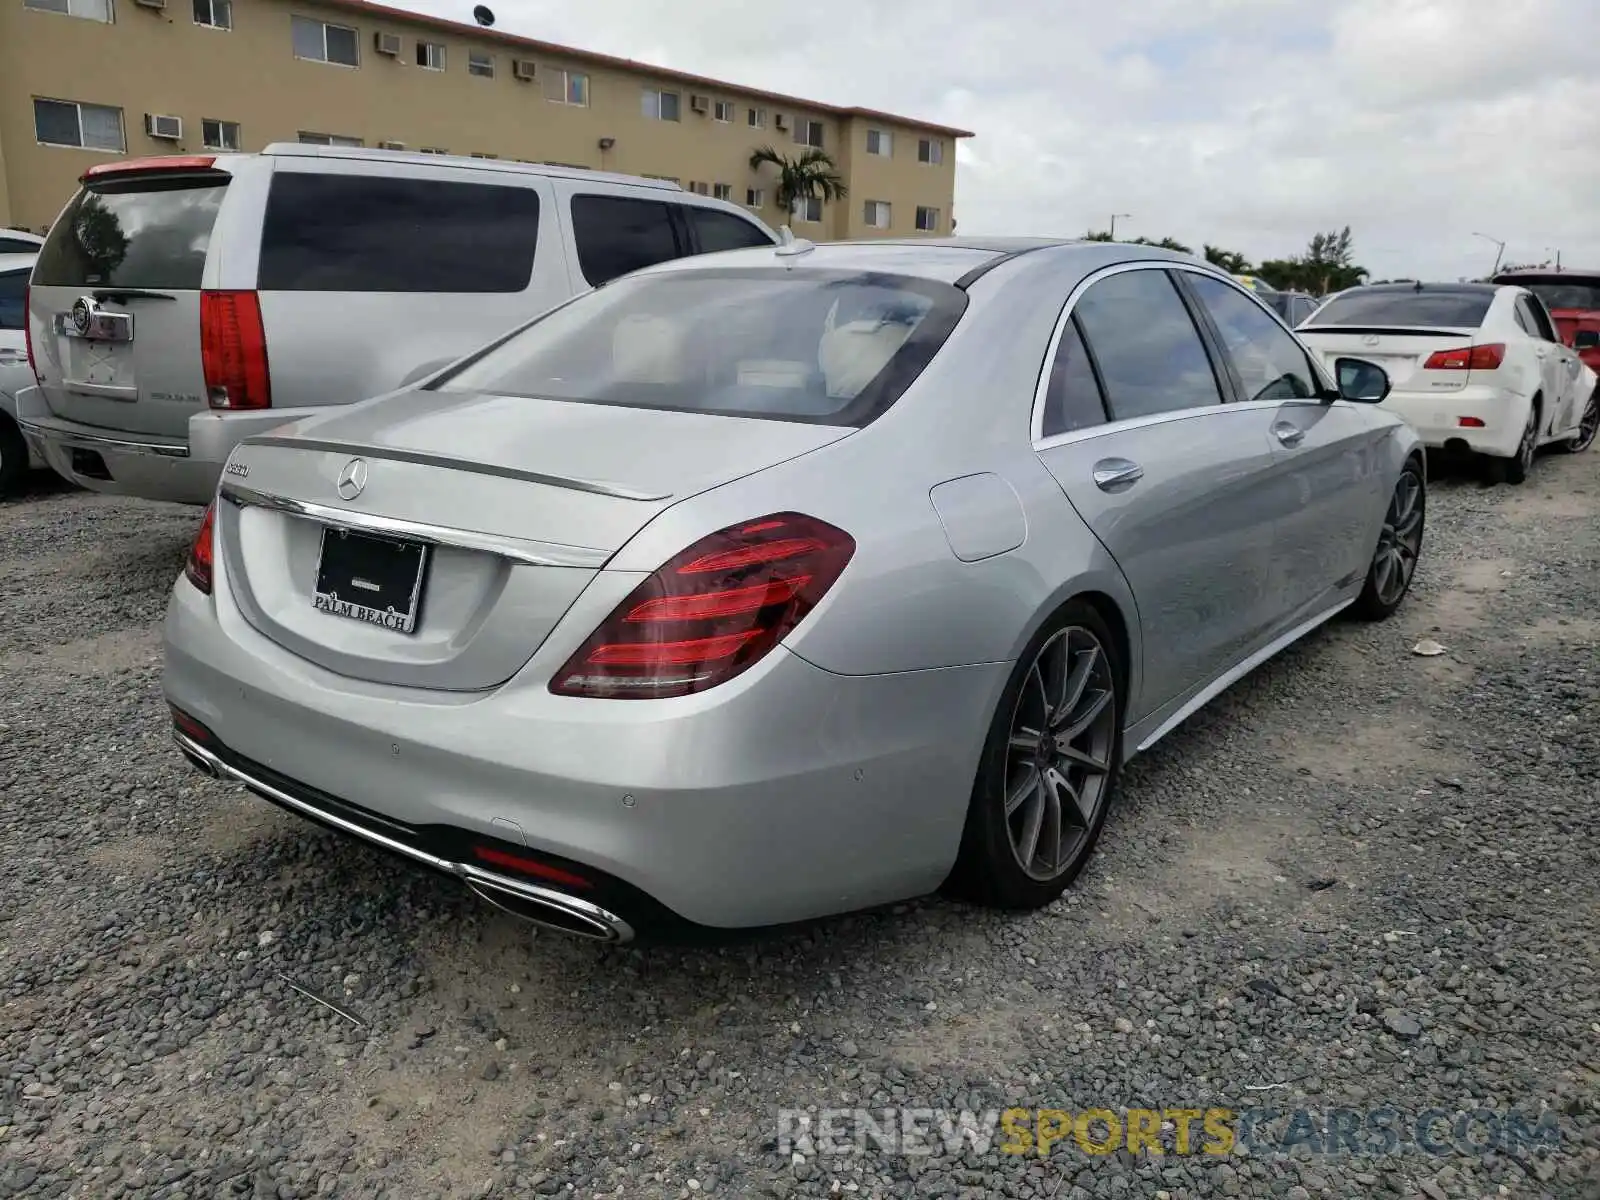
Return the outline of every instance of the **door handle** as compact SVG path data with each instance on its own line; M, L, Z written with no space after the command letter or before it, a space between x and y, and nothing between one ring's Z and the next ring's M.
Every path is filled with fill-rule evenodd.
M1272 432L1279 442L1288 448L1296 446L1304 439L1305 431L1287 422L1277 422L1272 428Z
M1141 479L1144 472L1141 466L1126 459L1110 458L1101 460L1094 465L1092 476L1096 486L1105 491L1112 491L1125 486L1131 485Z

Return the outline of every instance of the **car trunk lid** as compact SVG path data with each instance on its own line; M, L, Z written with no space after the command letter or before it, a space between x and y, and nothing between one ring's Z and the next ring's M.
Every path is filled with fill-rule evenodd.
M1431 394L1459 390L1466 386L1471 374L1468 370L1427 370L1424 363L1437 351L1463 348L1474 344L1480 332L1477 328L1451 327L1420 328L1371 326L1320 326L1313 324L1296 330L1303 341L1314 350L1332 373L1334 360L1340 357L1353 357L1372 362L1383 368L1389 377L1392 391L1417 391Z
M188 418L208 406L201 350L201 293L212 232L231 177L209 157L136 160L92 170L53 227L40 252L32 277L29 318L43 394L52 412L63 419L125 433L174 438L186 436Z
M844 427L466 393L415 391L291 424L241 445L226 471L218 517L219 547L232 593L249 624L293 653L345 676L380 683L454 691L492 689L518 672L609 558L658 513L682 499L837 441L853 431Z

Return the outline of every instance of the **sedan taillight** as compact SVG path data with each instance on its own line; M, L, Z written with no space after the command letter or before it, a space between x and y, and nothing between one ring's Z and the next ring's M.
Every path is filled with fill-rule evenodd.
M553 677L549 688L558 695L622 699L664 698L699 693L737 676L763 658L806 616L838 579L856 549L850 535L818 519L795 513L782 513L735 525L703 538L666 563L634 589Z
M205 509L200 527L191 546L185 566L185 576L200 592L210 595L213 585L214 537L214 519L215 501Z
M1486 344L1433 352L1424 363L1424 370L1494 370L1499 368L1504 360L1506 348L1504 344Z

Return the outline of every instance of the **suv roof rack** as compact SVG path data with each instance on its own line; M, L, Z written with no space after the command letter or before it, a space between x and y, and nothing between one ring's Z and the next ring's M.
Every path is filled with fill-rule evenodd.
M684 190L679 183L656 178L549 164L475 158L463 155L443 155L369 148L289 142L271 143L260 152L263 156L278 157L327 158L402 163L407 165L464 167L478 170L619 183L679 192Z

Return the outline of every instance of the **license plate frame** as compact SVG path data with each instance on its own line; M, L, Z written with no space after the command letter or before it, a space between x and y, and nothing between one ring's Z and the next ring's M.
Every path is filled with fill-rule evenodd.
M420 624L422 592L433 548L426 543L334 526L324 526L320 537L312 599L314 609L330 616L353 620L406 635L414 635ZM336 549L330 560L330 545Z

